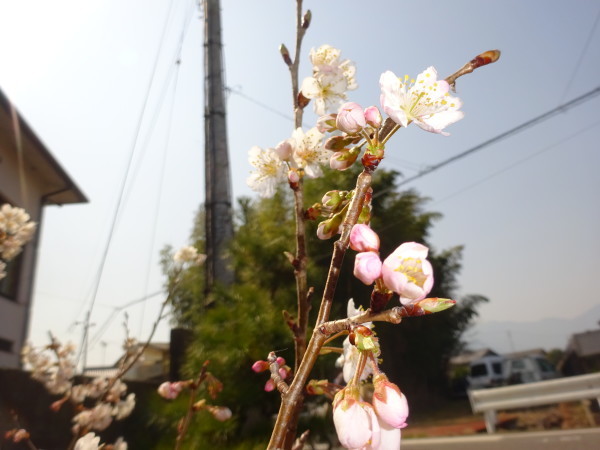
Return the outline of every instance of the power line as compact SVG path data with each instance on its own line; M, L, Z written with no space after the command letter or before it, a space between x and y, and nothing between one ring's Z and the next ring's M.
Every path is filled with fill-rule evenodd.
M101 259L94 285L92 296L86 316L88 322L96 300L102 275L107 261L108 253L124 197L128 177L132 164L135 151L140 134L141 127L148 103L150 91L155 78L159 59L163 46L165 36L173 5L173 0L171 0L160 37L160 41L155 58L142 107L140 113L134 135L124 178L121 185L108 236ZM82 342L87 342L88 331L89 325L84 326ZM87 350L81 348L77 360L78 365L81 354Z
M600 125L600 120L594 123L581 129L550 145L544 147L536 152L513 163L461 189L440 199L429 204L431 206L433 206L443 202L490 180L495 177L508 171L558 146L567 142L583 133Z
M469 149L444 160L427 168L389 188L381 190L373 196L375 198L389 191L397 189L397 188L437 170L449 164L465 157L506 138L522 131L546 120L560 112L564 112L571 108L588 101L600 94L600 85L594 89L588 92L546 112L515 127L481 143Z
M589 33L586 41L583 47L577 62L575 65L574 69L560 99L560 102L563 102L567 94L569 89L577 74L591 41L597 26L600 21L600 9L599 9L594 23Z

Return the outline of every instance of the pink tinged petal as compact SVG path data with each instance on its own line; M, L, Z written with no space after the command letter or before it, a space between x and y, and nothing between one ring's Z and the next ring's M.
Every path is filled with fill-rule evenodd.
M356 255L354 270L354 275L366 285L371 285L382 275L382 264L378 254L375 252L369 251L371 252L361 252Z
M346 133L351 134L356 133L366 126L366 122L364 112L361 106L353 102L347 102L342 105L339 110L336 119L336 125L338 129Z
M354 250L360 252L379 251L380 244L380 240L378 236L368 225L362 224L357 224L352 227L350 238L350 247Z
M367 403L358 401L351 399L344 399L335 406L333 414L334 423L340 443L346 448L354 449L363 447L371 443L374 437L379 444L380 431L376 416L371 406Z
M380 442L377 450L400 450L401 446L401 429L391 427L381 420L379 423L380 427ZM374 446L372 450L375 450Z
M375 390L373 398L373 405L378 417L384 422L390 426L396 428L405 428L406 422L409 412L408 404L405 396L400 391L396 385L388 381L379 382L375 381Z
M366 123L375 128L379 128L382 123L382 117L377 107L373 106L369 106L371 107L366 108L364 114Z
M427 131L448 136L450 133L442 131L447 126L460 120L464 117L464 113L462 111L450 110L445 111L434 114L427 118L423 118L414 121L418 126Z

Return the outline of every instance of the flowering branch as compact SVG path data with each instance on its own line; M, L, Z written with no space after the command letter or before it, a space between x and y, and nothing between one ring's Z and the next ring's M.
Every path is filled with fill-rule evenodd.
M269 367L272 381L275 383L275 386L280 393L283 394L287 393L289 387L280 374L280 366L275 352L270 352L267 359L269 363Z
M208 361L205 361L198 376L195 381L189 386L190 392L187 411L186 414L178 426L178 433L175 445L175 450L179 450L180 449L194 413L194 407L196 395L199 387L206 377L207 371Z

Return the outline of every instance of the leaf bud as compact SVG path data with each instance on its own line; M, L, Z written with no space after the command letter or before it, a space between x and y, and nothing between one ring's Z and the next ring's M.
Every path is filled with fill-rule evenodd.
M283 42L279 47L280 54L281 54L284 61L288 66L292 65L292 62L289 51Z

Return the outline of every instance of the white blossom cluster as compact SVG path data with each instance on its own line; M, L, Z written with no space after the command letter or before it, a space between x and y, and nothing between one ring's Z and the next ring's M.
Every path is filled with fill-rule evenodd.
M29 214L22 208L14 207L9 204L3 204L0 208L0 279L5 277L6 263L15 257L21 252L22 248L33 236L36 228L36 224L30 220Z
M254 170L247 180L247 184L262 197L272 197L275 193L277 186L287 180L291 183L297 183L301 175L305 175L311 178L321 177L323 173L321 165L328 163L332 152L324 147L323 139L325 135L315 127L305 132L300 128L294 130L291 137L281 142L274 148L263 149L257 146L251 148L249 154L249 163L253 166Z
M200 265L204 263L207 256L204 254L199 254L197 248L191 246L184 246L175 252L173 257L173 261L177 264L182 265L188 263L192 265Z
M74 450L100 450L98 449L107 450L127 450L128 448L127 442L124 441L122 437L119 437L116 442L112 445L108 446L104 445L100 445L100 438L95 435L93 432L88 433L77 441L74 447Z
M316 49L311 49L309 58L313 66L313 75L304 79L301 88L302 95L307 98L313 100L313 105L315 113L321 116L329 112L336 112L340 105L347 100L346 92L358 88L355 78L356 68L353 62L347 59L343 60L340 57L341 51L329 45L323 45Z
M31 371L32 378L41 382L50 393L64 396L51 405L51 409L58 411L64 403L68 401L74 405L79 412L73 417L73 433L78 436L91 430L103 431L115 420L121 420L129 416L135 407L135 393L127 394L127 386L118 378L97 377L80 384L75 384L74 380L76 365L74 361L75 347L71 344L63 345L53 337L51 344L41 348L35 348L28 345L23 350L23 360L25 364ZM82 450L95 449L99 448L95 437L89 433L78 440L78 448ZM112 447L121 450L127 450L127 445L122 439Z

